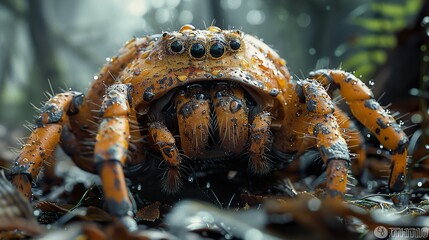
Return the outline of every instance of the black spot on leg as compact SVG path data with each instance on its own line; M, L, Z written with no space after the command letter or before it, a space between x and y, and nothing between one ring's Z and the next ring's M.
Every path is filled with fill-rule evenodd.
M365 107L372 110L376 110L380 108L380 106L378 102L374 99L369 99L365 101L364 104Z
M15 165L11 167L10 174L11 176L18 175L23 175L27 176L27 179L31 182L33 181L32 176L32 175L29 170L30 166L30 164L20 165L18 165L18 162L15 162Z
M193 110L193 105L192 107L193 103L192 102L188 102L184 104L183 104L179 110L179 114L186 118L187 117L188 117L192 114Z
M376 128L375 131L376 134L379 135L380 135L380 130L381 132L380 128Z
M59 107L56 105L52 103L49 103L44 106L41 109L42 114L36 119L36 123L37 127L41 127L45 124L54 123L58 123L61 119L63 115L63 110ZM43 117L45 115L47 115L47 122L44 122Z
M377 118L376 121L377 125L382 129L386 129L388 126L383 120L382 118Z
M78 113L79 111L79 106L82 105L84 97L84 94L80 93L78 95L74 95L72 99L71 105L67 112L67 115L74 115Z
M323 146L323 144L320 148L320 152L323 159L324 158L327 163L330 160L336 159L339 160L344 160L350 162L350 158L348 148L346 144L342 142L335 142L329 146Z
M315 112L317 108L317 102L313 99L308 99L307 102L307 110L310 112Z
M300 104L301 103L305 103L305 97L303 89L302 84L298 83L296 86L295 91L299 99Z
M400 154L404 153L405 150L408 146L408 138L404 137L403 138L402 137L398 143L397 148L392 152Z
M319 133L322 133L324 135L330 134L332 132L329 129L329 127L322 124L323 123L319 123L315 125L313 132L313 133L316 137Z
M169 78L165 77L161 79L160 79L157 81L160 85L164 85L168 79Z

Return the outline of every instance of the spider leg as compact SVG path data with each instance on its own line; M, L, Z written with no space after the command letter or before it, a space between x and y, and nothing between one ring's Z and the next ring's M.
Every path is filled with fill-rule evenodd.
M154 122L149 124L149 134L153 142L158 148L161 153L164 160L167 163L168 167L163 178L163 182L162 186L164 192L173 194L177 192L181 187L182 183L179 169L181 161L178 150L176 146L175 140L172 134L162 122Z
M217 123L219 138L219 144L225 153L229 153L238 154L242 152L247 141L248 137L248 116L249 110L246 103L243 90L236 86L233 85L217 84L211 92L215 116Z
M321 82L334 84L348 103L353 115L374 134L383 146L392 151L392 169L389 181L389 189L394 192L398 192L402 191L405 185L405 181L407 162L407 154L408 138L401 128L396 122L395 119L386 112L373 97L373 93L362 81L352 74L339 70L328 70L320 70L310 73L311 78Z
M270 169L270 168L267 156L267 149L271 149L272 141L272 134L270 129L272 118L271 114L268 112L262 112L257 114L254 119L250 128L250 139L249 156L250 154L249 168L252 172L259 175L267 173Z
M50 99L48 101L41 109L41 113L36 119L36 127L21 150L11 169L11 181L17 188L21 192L28 198L31 198L31 181L37 178L44 162L51 157L56 148L59 143L63 126L67 121L67 114L66 114L73 104L74 100L82 94L74 92L66 92L58 94Z
M334 115L334 104L329 96L321 85L314 81L303 80L303 81L298 82L297 86L305 99L310 121L308 124L308 133L314 135L316 139L316 145L320 152L321 156L327 167L327 179L326 183L327 197L334 199L342 199L346 190L347 176L348 168L350 164L350 158L347 144L340 131L340 128Z
M117 217L129 230L134 230L138 227L131 217L132 213L132 205L128 196L128 190L126 184L122 165L125 163L128 148L130 132L128 116L130 109L130 104L128 96L128 86L124 84L115 84L106 89L106 94L103 101L101 110L102 120L98 128L94 150L94 155L96 163L96 167L101 179L105 200L108 210L112 215Z
M200 85L190 85L185 93L184 91L177 95L176 100L177 117L180 136L181 147L187 156L200 157L204 155L204 150L208 144L209 136L209 130L210 112L209 99Z
M337 107L335 107L334 115L342 131L342 135L345 139L349 147L351 153L357 154L352 160L352 167L354 175L361 175L365 169L366 151L363 138L354 122L350 118L347 114Z

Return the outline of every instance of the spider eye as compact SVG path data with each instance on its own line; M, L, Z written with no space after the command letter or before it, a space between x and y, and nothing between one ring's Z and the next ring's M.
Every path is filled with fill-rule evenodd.
M170 48L172 52L176 53L180 53L184 50L182 41L178 40L175 41L174 41L170 44Z
M241 45L241 43L239 39L234 39L230 41L230 45L229 43L231 49L235 51L239 49Z
M224 45L218 42L217 42L212 45L211 44L210 50L210 54L213 58L217 58L221 57L224 53Z
M191 53L192 57L196 58L200 58L204 56L205 54L205 47L200 43L196 43L192 44L190 51L190 55Z

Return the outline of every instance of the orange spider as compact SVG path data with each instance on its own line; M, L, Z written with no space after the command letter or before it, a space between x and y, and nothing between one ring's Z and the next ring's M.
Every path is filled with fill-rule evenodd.
M346 190L347 174L350 163L349 148L358 155L357 163L361 168L365 158L361 137L345 113L335 106L326 90L329 85L331 89L338 89L349 105L353 114L360 122L371 130L382 144L392 152L392 168L389 184L390 191L398 192L403 190L406 173L408 139L394 119L378 104L369 88L354 75L340 70L318 70L311 73L307 79L297 81L291 80L284 60L263 42L238 30L222 30L212 25L206 30L196 30L192 25L185 25L178 31L131 39L103 68L86 95L75 92L59 93L46 103L36 121L36 128L23 148L11 170L13 184L27 197L31 198L31 183L38 175L44 161L51 156L59 144L80 168L99 174L101 178L108 211L131 229L136 228L123 170L157 156L164 164L164 174L159 181L164 192L172 194L178 192L185 177L180 167L187 162L203 162L221 158L230 161L241 161L243 153L247 153L248 171L255 175L264 175L272 171L274 162L287 153L304 153L308 148L317 147L327 168L326 192L328 198L342 199ZM90 155L83 150L88 144L93 151Z

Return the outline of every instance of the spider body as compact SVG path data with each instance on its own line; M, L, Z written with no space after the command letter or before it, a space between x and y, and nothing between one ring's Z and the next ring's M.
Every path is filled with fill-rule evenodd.
M186 162L203 163L210 167L210 161L247 161L247 171L254 175L263 176L270 173L278 161L288 153L304 153L307 149L317 147L327 168L326 193L329 198L342 198L346 190L347 172L350 163L349 148L359 154L357 163L361 168L365 157L363 150L362 139L347 116L333 103L325 88L338 89L349 105L354 116L374 133L384 146L392 150L392 171L388 187L393 191L401 191L404 186L404 178L406 174L407 138L395 121L374 99L369 88L352 74L339 70L318 70L311 73L307 79L296 81L291 80L284 60L273 50L260 40L236 30L222 30L213 26L205 30L197 30L186 24L180 30L131 40L104 67L85 95L75 92L60 93L49 100L41 110L40 117L36 120L37 126L12 167L12 181L27 197L31 196L31 180L37 177L44 160L51 156L56 146L60 145L80 168L100 175L109 212L121 219L132 228L131 207L123 170L137 166L156 155L159 159L163 173L159 180L160 186L165 193L173 194L179 191L185 177L181 169ZM89 147L89 154L84 147Z

